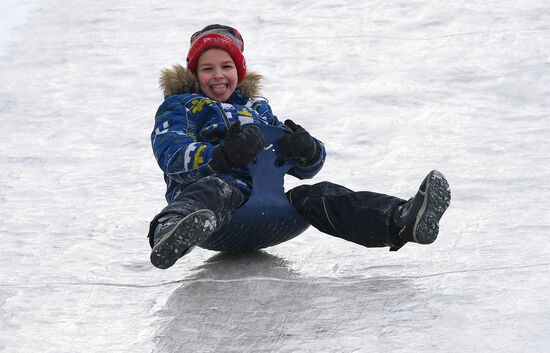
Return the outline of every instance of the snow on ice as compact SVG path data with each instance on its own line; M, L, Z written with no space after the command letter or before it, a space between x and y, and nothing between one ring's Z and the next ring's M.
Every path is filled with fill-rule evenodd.
M202 1L200 6L186 2L108 1L2 0L0 35L0 114L3 136L0 143L0 193L2 249L0 260L0 352L542 352L550 343L549 219L547 201L550 197L550 46L550 4L541 0L503 1L324 1L312 2ZM146 235L149 221L164 205L164 184L148 143L154 114L162 99L157 80L161 69L184 61L190 34L210 23L234 24L244 36L248 68L265 76L264 94L280 119L292 118L326 143L329 154L325 168L313 181L330 180L357 190L371 190L409 198L430 169L439 169L448 177L453 193L452 205L442 221L439 239L431 246L408 245L395 254L383 249L367 249L309 230L296 239L258 253L236 256L196 249L167 271L156 270L150 263ZM302 182L287 179L287 188Z

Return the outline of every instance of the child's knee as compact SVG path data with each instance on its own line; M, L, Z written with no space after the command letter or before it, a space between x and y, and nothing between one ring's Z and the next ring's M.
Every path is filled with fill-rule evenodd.
M337 184L325 181L310 185L302 185L294 188L290 190L286 193L287 197L292 204L298 203L308 198L325 197L338 196L347 194L353 192L353 191L342 186Z

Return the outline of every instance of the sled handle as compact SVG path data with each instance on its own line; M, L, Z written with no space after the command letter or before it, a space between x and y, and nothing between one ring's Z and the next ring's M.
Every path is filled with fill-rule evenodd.
M267 194L271 195L275 194L280 195L284 195L284 177L293 166L292 160L284 160L280 155L280 151L279 142L280 138L289 132L282 128L276 126L262 125L257 125L260 129L268 145L262 149L258 154L255 162L250 163L247 167L251 175L253 184L251 198L256 197L262 198L262 196Z

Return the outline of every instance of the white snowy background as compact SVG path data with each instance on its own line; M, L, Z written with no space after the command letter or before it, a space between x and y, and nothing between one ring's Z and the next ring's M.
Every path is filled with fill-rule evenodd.
M545 352L550 344L550 211L550 3L543 0L495 1L410 0L386 1L176 1L172 2L126 1L0 0L0 213L0 352ZM157 83L160 69L185 60L190 34L212 22L234 25L243 33L249 69L265 75L264 92L279 119L293 118L326 144L329 154L324 170L312 181L330 180L356 190L369 190L410 198L427 172L436 168L446 175L453 191L451 207L442 219L440 236L432 246L407 245L397 253L361 247L310 229L298 238L256 254L229 256L198 249L164 272L151 266L146 235L150 219L164 206L164 184L150 147L149 136L155 111L163 99ZM302 183L289 178L287 188Z

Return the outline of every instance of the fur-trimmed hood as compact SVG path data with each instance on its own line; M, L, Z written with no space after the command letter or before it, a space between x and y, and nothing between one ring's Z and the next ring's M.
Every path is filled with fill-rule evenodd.
M162 70L159 82L165 97L179 94L192 93L200 93L198 78L192 72L182 66L182 65L177 64L169 68ZM248 72L246 76L237 86L243 95L250 97L255 97L260 96L262 75L252 72Z

